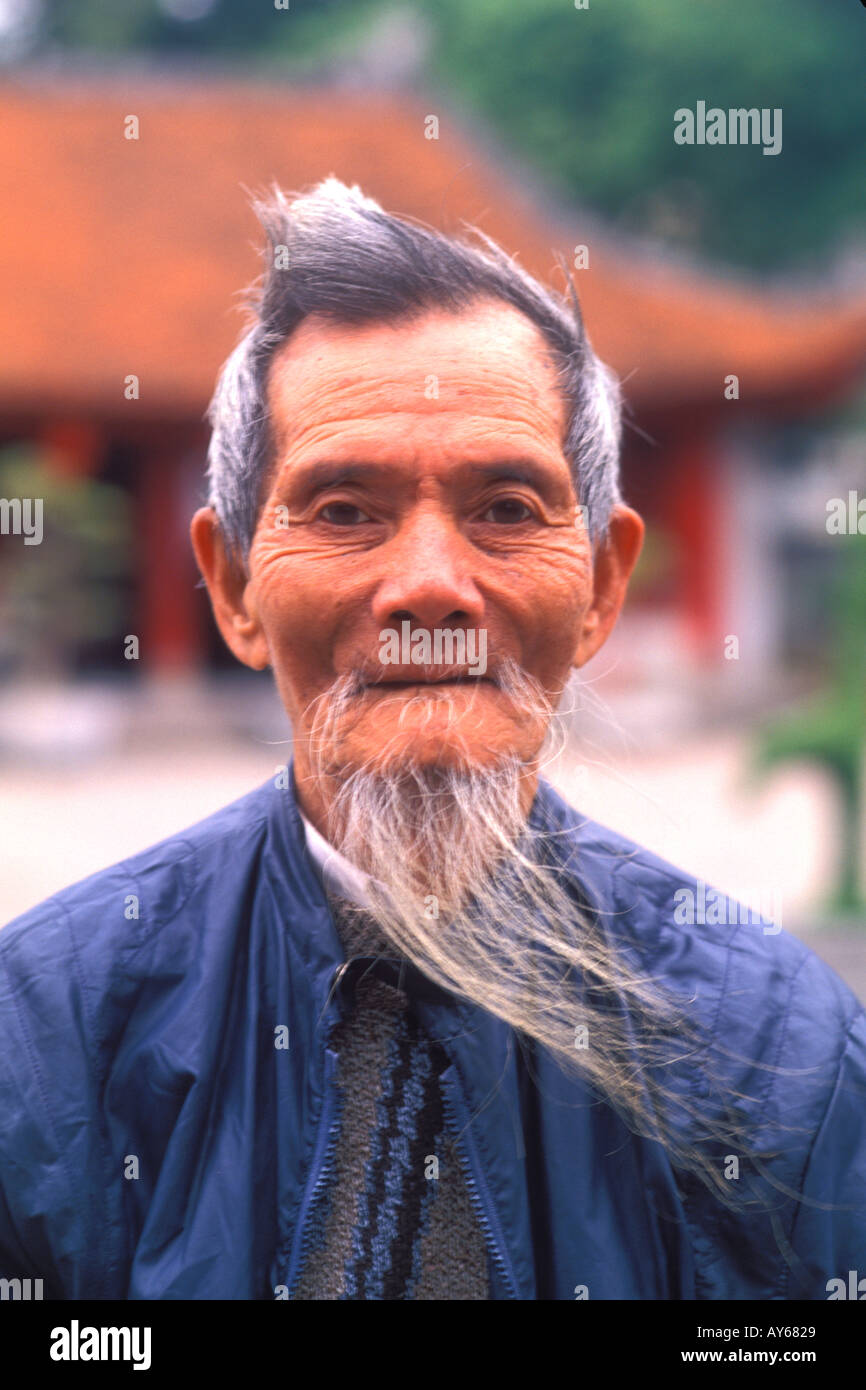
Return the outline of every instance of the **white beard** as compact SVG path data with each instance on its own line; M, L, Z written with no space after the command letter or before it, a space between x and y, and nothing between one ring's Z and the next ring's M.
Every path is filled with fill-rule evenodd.
M743 1138L705 1118L668 1085L671 1067L699 1046L700 1035L681 1009L652 979L635 971L549 860L549 838L526 822L521 793L538 764L504 756L494 767L473 765L467 755L444 766L415 765L408 759L392 770L379 749L373 766L339 772L339 730L358 688L354 676L341 677L319 700L312 731L313 773L328 811L327 835L336 849L372 879L368 909L385 939L441 987L482 1007L548 1050L565 1069L589 1079L635 1132L663 1142L675 1164L694 1171L722 1201L730 1201L730 1186L694 1141L697 1133L747 1149ZM513 662L500 668L501 686L547 734L539 761L564 731L539 684ZM410 697L422 707L429 694ZM452 698L447 692L436 692L435 700Z

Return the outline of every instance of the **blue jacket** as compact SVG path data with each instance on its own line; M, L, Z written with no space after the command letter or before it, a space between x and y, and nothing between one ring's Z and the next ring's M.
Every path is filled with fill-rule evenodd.
M43 1278L45 1297L76 1299L271 1299L290 1296L304 1264L312 1199L328 1179L327 1160L339 1119L335 1053L326 1044L343 1006L335 981L344 958L319 880L309 857L293 793L268 783L191 829L53 896L0 931L0 1277ZM653 974L696 1004L701 1021L731 1053L731 1086L740 1092L762 1155L782 1189L762 1215L732 1214L698 1182L674 1171L660 1144L634 1136L586 1083L568 1078L542 1050L520 1047L506 1023L440 990L414 970L408 983L423 1025L449 1052L445 1101L488 1245L493 1297L505 1299L827 1299L829 1280L866 1277L866 1015L855 997L829 968L794 938L756 926L677 926L674 894L697 883L642 848L579 815L542 781L532 812L533 822L558 827L562 869L627 937ZM697 1097L702 1085L701 1058L682 1064L681 1084Z

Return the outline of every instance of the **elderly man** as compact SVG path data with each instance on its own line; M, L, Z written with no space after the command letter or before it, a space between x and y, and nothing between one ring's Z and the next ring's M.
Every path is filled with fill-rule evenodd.
M388 214L333 178L292 201L277 190L256 205L269 245L252 324L225 366L211 407L210 504L195 515L191 537L222 636L241 663L271 670L293 729L293 760L281 776L195 827L56 896L2 931L0 1274L43 1279L53 1297L152 1299L829 1299L866 1274L866 1024L862 1007L830 969L774 925L685 923L681 909L696 881L570 808L540 775L570 676L600 649L616 621L642 541L642 521L618 496L618 387L590 350L577 307L534 281L489 241L457 241Z

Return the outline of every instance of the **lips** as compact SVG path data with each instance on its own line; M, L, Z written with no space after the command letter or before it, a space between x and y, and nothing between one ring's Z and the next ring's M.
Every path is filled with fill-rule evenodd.
M396 690L423 686L446 685L494 685L495 683L489 675L472 675L463 670L445 670L417 666L413 668L393 667L387 674L377 675L375 679L366 680L363 684L364 689L385 687L391 690Z

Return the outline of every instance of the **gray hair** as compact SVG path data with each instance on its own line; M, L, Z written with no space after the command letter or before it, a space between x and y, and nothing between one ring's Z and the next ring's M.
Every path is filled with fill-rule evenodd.
M384 211L377 202L330 175L304 195L289 196L275 184L268 196L254 198L251 204L267 236L264 273L248 293L247 306L254 320L222 367L208 413L212 431L208 452L209 503L215 509L229 553L243 565L253 538L272 453L267 404L267 376L274 354L305 317L314 313L345 324L413 318L434 307L459 312L482 299L495 298L515 307L539 328L546 341L569 416L563 448L593 546L606 534L612 507L619 499L620 391L617 377L594 355L587 338L577 297L567 270L569 300L535 280L478 228L467 229L483 243L484 249Z

